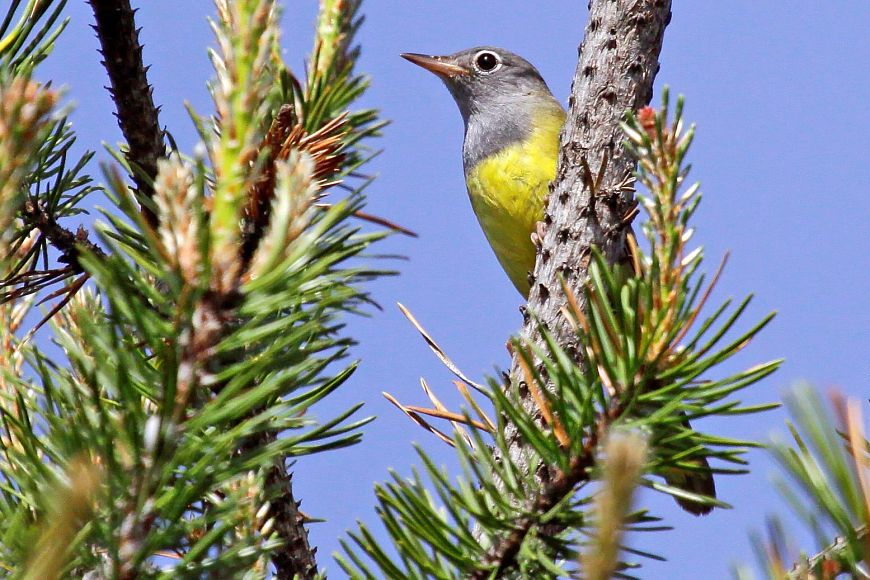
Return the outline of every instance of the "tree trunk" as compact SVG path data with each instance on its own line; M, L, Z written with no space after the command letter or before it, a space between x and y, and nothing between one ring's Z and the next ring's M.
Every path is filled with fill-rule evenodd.
M520 336L525 343L541 345L538 323L543 323L580 365L583 361L575 336L561 310L566 302L560 279L574 292L581 306L585 308L582 287L587 282L592 246L596 246L612 264L626 259L626 237L631 230L631 216L635 203L626 186L635 166L622 145L624 138L620 123L628 110L636 111L650 101L665 29L671 18L671 0L590 0L588 20L572 85L567 121L562 133L557 175L552 185L528 300L526 320ZM511 457L523 465L523 440L510 422L506 430ZM525 386L522 370L515 352L510 373L511 384L519 384L528 409L534 405Z

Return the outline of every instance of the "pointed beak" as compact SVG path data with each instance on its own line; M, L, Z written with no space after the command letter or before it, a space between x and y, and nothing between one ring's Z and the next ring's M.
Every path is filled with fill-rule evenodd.
M449 61L448 57L434 56L430 56L414 53L404 53L399 56L445 79L468 75L470 71L463 67Z

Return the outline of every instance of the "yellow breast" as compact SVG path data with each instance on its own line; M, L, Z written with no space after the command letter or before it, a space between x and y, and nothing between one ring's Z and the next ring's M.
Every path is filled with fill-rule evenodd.
M534 268L535 249L531 239L536 223L543 218L548 185L555 178L559 133L564 122L564 114L560 111L548 111L535 120L535 127L527 141L505 148L475 165L466 175L467 187L474 212L499 262L516 288L525 297L529 291L528 273Z

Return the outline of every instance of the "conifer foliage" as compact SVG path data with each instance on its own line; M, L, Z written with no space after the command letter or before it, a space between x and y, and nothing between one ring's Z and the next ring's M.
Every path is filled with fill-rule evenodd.
M373 304L365 283L388 272L369 262L365 251L389 232L414 233L364 212L368 143L384 125L376 110L355 108L369 81L355 71L361 0L321 0L305 75L293 72L281 58L278 0L215 0L211 113L189 111L201 143L191 152L179 151L157 121L130 0L89 0L125 143L93 179L93 152L74 158L75 135L62 89L36 80L34 73L68 23L61 18L67 0L12 0L0 25L0 575L23 578L323 578L288 471L294 458L356 444L369 420L356 404L331 417L319 418L316 405L343 386L357 367L342 319ZM564 285L570 349L530 311L542 341L511 340L523 380L476 382L466 376L404 306L404 313L452 374L466 406L450 411L424 379L422 384L432 406L406 404L386 395L406 416L455 450L461 473L449 473L419 447L420 466L375 487L378 528L362 522L343 539L336 567L351 578L628 578L643 559L661 557L625 547L625 532L668 530L634 498L638 485L666 494L696 515L729 505L685 483L698 475L718 478L746 473L745 451L759 442L720 437L701 419L761 412L776 405L743 406L738 395L779 368L777 359L735 371L743 358L734 359L774 316L745 321L749 299L716 301L714 289L726 261L707 277L703 250L693 242L693 218L701 199L698 183L689 184L687 155L695 132L664 90L660 107L627 112L621 129L637 170L613 191L602 191L606 168L581 163L589 199L637 194L638 206L623 219L643 218L641 240L629 236L632 264L610 264L595 247L587 248L589 281L576 294ZM792 480L780 486L819 544L812 553L790 551L781 525L773 524L759 551L759 567L767 577L818 578L870 575L870 453L859 403L834 397L830 414L818 396L805 389L788 398L793 444L776 441L771 450ZM72 226L98 190L112 203L90 231ZM507 431L521 435L522 455L513 452Z
M411 417L454 447L464 472L455 480L420 450L423 470L406 479L394 473L390 482L377 486L378 512L393 544L388 550L364 523L351 534L339 563L353 577L438 578L556 578L579 573L603 579L637 564L614 560L619 552L615 530L661 530L652 514L626 505L635 481L684 501L728 508L726 503L667 484L674 472L699 471L709 458L716 474L744 473L742 456L755 442L728 439L694 430L688 421L711 415L726 416L763 411L776 405L744 406L733 395L776 371L780 360L755 365L735 374L721 373L720 364L742 351L771 318L772 314L732 336L750 299L744 299L733 309L730 298L714 308L707 304L719 272L708 283L701 269L703 251L689 246L693 231L689 223L700 202L699 184L688 185L687 155L695 130L685 126L680 98L671 119L667 91L658 112L648 107L625 122L626 145L638 161L637 179L645 191L638 198L647 218L643 226L646 249L633 242L634 268L610 265L594 250L590 281L585 290L589 312L582 311L567 287L569 307L563 313L571 320L586 363L578 365L543 327L545 348L513 341L524 357L525 384L535 405L524 406L519 384L505 387L493 379L486 387L469 381L421 329L427 341L464 383L458 385L469 403L468 410L450 412L432 395L433 408L410 407L390 398ZM506 421L516 425L528 447L522 463L511 458L504 432ZM603 476L620 499L594 502L593 483ZM619 439L630 436L649 449L642 459L629 459ZM425 421L422 414L450 421L450 434ZM596 192L598 172L589 171L589 187ZM484 398L475 402L469 386ZM399 560L390 557L390 549L399 550Z
M363 142L382 126L373 110L350 111L368 81L354 72L358 2L323 2L307 77L298 77L280 59L278 19L281 11L275 0L217 0L212 51L214 114L191 113L203 146L191 154L164 148L152 175L128 150L111 152L118 162L103 165L103 186L83 173L91 155L71 163L68 157L74 129L63 119L60 93L32 79L33 68L47 55L66 23L57 23L65 2L12 2L0 33L0 225L2 229L2 368L0 400L0 569L35 578L90 574L96 577L264 576L272 569L282 577L315 575L317 569L286 469L289 459L357 443L366 421L356 404L333 418L317 419L311 407L340 387L357 367L346 359L352 340L342 332L342 317L370 303L363 283L380 274L357 257L384 233L363 233L355 216L365 203L357 173L370 155ZM66 230L69 218L87 207L87 194L100 188L113 203L91 234ZM54 302L44 340L33 341L26 314L37 298ZM123 86L112 76L130 73L115 61L109 67L122 128L151 120L125 117ZM93 1L97 35L108 34L100 15L107 2ZM37 342L53 340L61 350L51 357ZM128 2L120 2L115 18L133 17ZM132 188L124 173L147 185Z

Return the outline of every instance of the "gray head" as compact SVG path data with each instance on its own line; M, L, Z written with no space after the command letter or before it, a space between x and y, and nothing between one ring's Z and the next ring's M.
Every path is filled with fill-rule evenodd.
M504 49L488 45L464 50L445 56L429 56L412 53L401 54L403 58L436 74L445 84L456 102L467 126L470 117L480 113L490 113L507 108L513 109L519 106L534 106L538 100L554 101L550 91L537 69L525 59Z
M445 83L458 106L465 124L465 139L463 145L463 162L467 172L481 160L510 145L527 138L534 127L536 114L542 110L554 115L563 115L562 107L553 96L537 69L522 57L504 49L488 46L483 46L464 50L447 56L431 56L409 53L400 56L436 74Z

